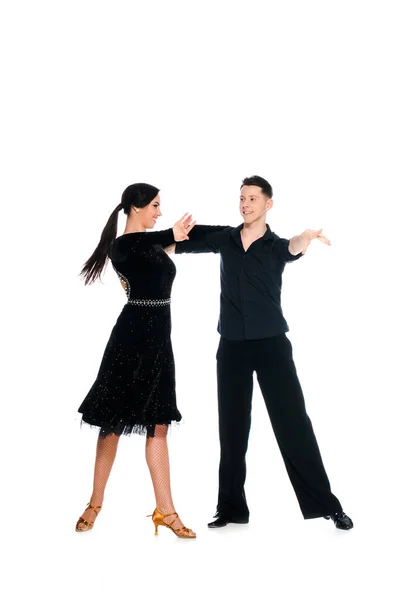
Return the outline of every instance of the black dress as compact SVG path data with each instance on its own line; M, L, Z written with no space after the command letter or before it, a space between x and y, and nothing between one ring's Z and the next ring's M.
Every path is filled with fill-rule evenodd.
M121 280L125 283L128 301L117 320L107 344L96 380L78 410L82 415L82 421L100 429L100 435L141 433L153 437L156 424L169 425L172 421L181 421L181 415L177 408L175 392L175 367L170 335L171 331L170 298L172 285L176 272L174 263L162 249L174 243L173 230L169 229L161 232L129 233L116 238L109 251L111 262Z

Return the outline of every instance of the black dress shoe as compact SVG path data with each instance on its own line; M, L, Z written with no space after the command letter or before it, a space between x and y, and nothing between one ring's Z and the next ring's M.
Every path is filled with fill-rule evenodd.
M343 530L349 530L353 528L353 523L350 517L349 517L342 511L340 512L334 513L323 518L328 519L332 519L336 527L337 528Z
M248 516L247 518L237 519L225 516L225 515L217 513L215 516L216 520L212 522L208 523L208 527L211 528L219 528L224 527L228 524L230 523L241 524L247 524L249 521Z

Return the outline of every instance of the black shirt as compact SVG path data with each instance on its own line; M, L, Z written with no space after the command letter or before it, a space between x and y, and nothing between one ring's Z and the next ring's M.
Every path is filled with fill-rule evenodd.
M196 225L189 235L190 240L176 244L176 254L212 252L221 254L220 268L221 282L220 311L218 330L222 337L231 340L251 340L272 337L288 331L288 325L282 313L281 298L282 274L286 263L294 261L301 257L301 253L295 256L288 251L289 240L280 237L271 231L268 225L265 235L251 244L247 251L244 250L240 233L244 225L236 227L219 227Z

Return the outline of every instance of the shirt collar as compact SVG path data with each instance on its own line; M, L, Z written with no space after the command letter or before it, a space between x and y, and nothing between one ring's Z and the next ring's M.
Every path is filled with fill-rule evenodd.
M237 243L241 244L241 232L243 228L244 224L242 222L242 224L232 230L231 234ZM267 240L272 238L273 236L272 232L268 224L265 225L267 225L267 229L264 235L260 239L264 242L268 241Z

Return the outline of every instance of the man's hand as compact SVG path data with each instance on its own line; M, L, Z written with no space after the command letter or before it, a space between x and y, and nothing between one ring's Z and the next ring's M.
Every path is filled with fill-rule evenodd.
M186 213L173 227L173 231L175 242L183 241L189 239L188 234L193 228L197 222L192 220L192 215Z
M309 245L314 239L318 239L319 241L328 245L331 245L331 241L322 233L323 229L315 230L307 229L301 234L290 239L289 247L289 251L292 255L296 255L300 253L305 254Z
M175 252L176 244L173 244L169 246L164 248L164 251L168 254L173 254Z

